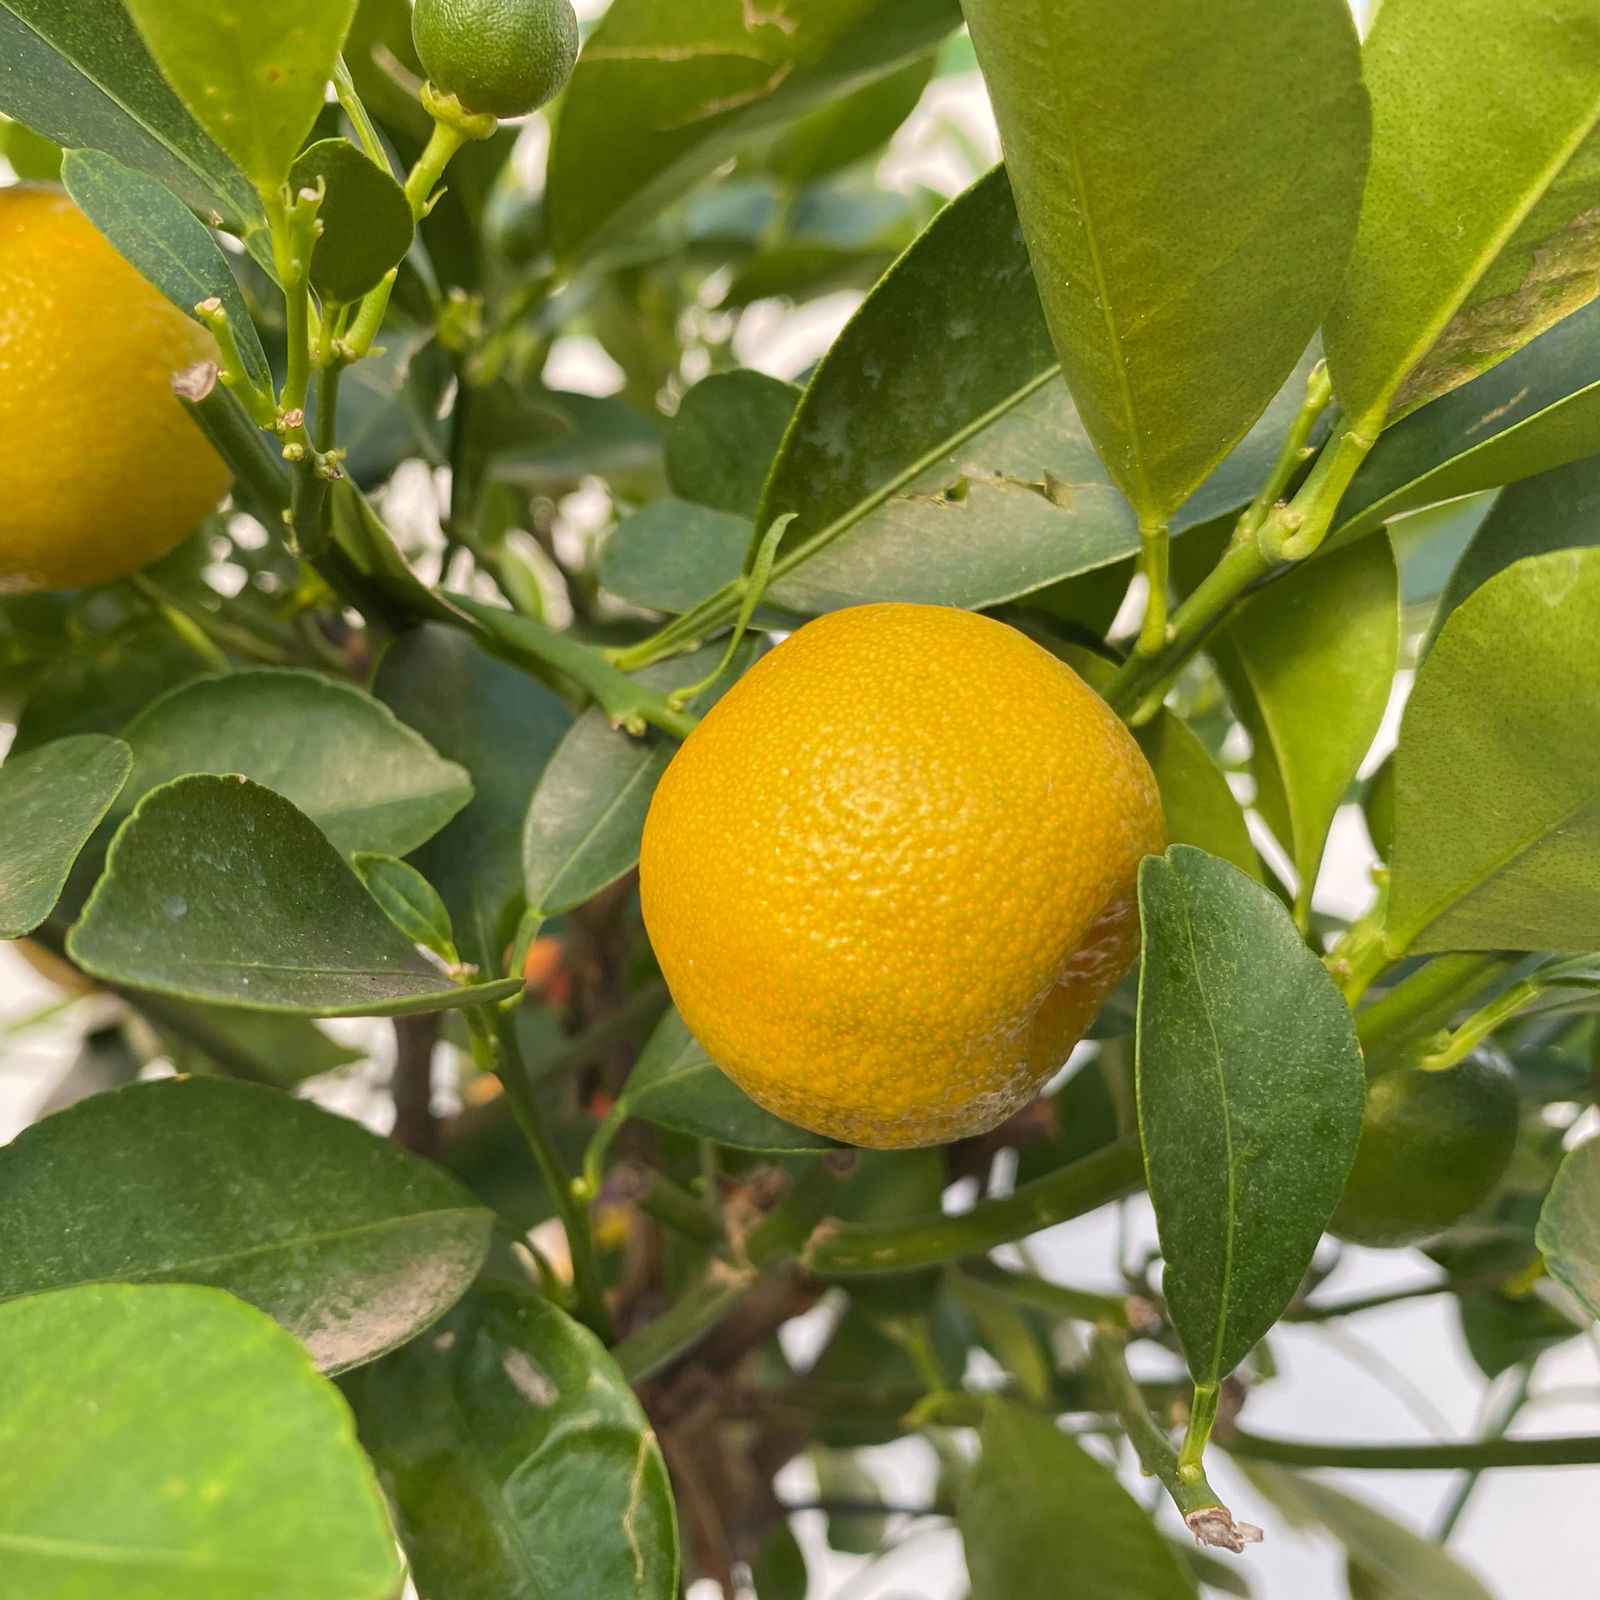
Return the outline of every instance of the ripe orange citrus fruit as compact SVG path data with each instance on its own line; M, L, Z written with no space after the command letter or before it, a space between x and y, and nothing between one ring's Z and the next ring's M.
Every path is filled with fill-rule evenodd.
M1012 628L970 613L932 605L872 604L839 611L806 624L738 681L683 743L656 791L644 829L640 887L645 922L676 1005L707 1053L757 1102L798 1125L857 1144L888 1148L935 1144L988 1129L1019 1108L1061 1064L1137 952L1135 876L1142 856L1165 848L1165 829L1155 781L1138 746L1107 706L1064 664Z
M0 499L0 594L102 583L146 564L186 536L227 491L231 475L169 388L172 373L217 354L210 334L179 311L122 258L61 191L22 184L0 190L0 434L5 450L5 487Z

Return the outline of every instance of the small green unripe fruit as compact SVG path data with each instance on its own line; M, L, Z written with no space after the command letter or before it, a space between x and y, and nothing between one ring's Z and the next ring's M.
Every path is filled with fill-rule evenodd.
M1518 1095L1514 1073L1503 1055L1483 1046L1458 1064L1438 1072L1406 1067L1391 1071L1369 1085L1358 1151L1329 1231L1354 1244L1396 1249L1439 1235L1476 1209L1491 1193L1510 1160L1518 1131Z
M561 90L572 72L579 46L578 22L570 0L417 0L413 15L413 37L421 61L432 82L441 90L454 95L466 111L504 117L522 116L545 104Z

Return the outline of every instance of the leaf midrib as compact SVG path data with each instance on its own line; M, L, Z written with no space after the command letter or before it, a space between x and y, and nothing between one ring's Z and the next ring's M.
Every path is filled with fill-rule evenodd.
M91 1544L76 1540L0 1530L0 1549L87 1563L178 1568L189 1572L266 1576L303 1584L311 1574L319 1578L338 1578L365 1585L372 1584L371 1574L353 1569L332 1568L320 1559L312 1567L263 1562L259 1563L218 1560L187 1551L171 1549L149 1549L111 1544ZM372 1594L380 1592L369 1587L363 1591Z

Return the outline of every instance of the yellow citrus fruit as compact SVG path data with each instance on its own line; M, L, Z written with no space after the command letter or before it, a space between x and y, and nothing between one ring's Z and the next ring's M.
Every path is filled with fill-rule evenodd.
M706 1052L757 1102L792 1122L855 1144L888 1148L936 1144L990 1128L1026 1102L1062 1062L1137 953L1136 871L1143 855L1164 849L1165 830L1155 781L1137 745L1107 706L1063 663L1010 627L967 612L930 605L869 604L808 622L736 683L685 741L659 784L644 829L640 888L646 925L676 1005Z
M230 474L170 389L171 374L216 354L211 335L172 305L111 247L62 192L40 186L0 188L0 446L4 451L4 493L0 495L0 594L83 586L121 576L156 558L188 534L228 489Z

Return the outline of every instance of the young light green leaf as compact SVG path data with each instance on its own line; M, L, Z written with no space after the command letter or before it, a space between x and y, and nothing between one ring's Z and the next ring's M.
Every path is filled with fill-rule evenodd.
M450 964L457 961L449 912L438 892L415 867L392 856L359 852L352 857L352 866L371 895L394 923L412 942L430 950Z
M1559 323L1477 379L1408 415L1386 430L1356 476L1341 506L1333 539L1340 542L1371 531L1403 512L1533 476L1592 453L1600 424L1600 304L1592 304Z
M98 150L76 149L65 153L61 179L72 199L126 260L187 315L196 317L196 306L210 299L219 300L240 348L247 375L264 389L271 385L270 370L257 332L234 277L213 235L165 185Z
M401 1576L383 1503L337 1390L315 1372L299 1344L259 1312L216 1289L193 1285L96 1284L22 1299L0 1307L0 1556L7 1592L21 1600L68 1600L115 1595L117 1600L353 1600L389 1600L400 1592Z
M20 938L46 919L58 901L75 860L123 786L131 767L131 753L122 741L99 734L83 734L61 739L0 764L0 814L6 821L0 840L0 939Z
M770 13L735 0L685 0L666 8L653 0L615 0L587 41L561 104L551 151L546 206L557 255L569 259L637 224L714 168L754 134L879 79L925 54L961 23L956 0L813 0L801 9Z
M315 823L277 793L246 779L197 775L178 779L147 794L112 842L107 868L68 939L69 954L88 972L108 982L189 999L314 1015L394 1015L483 1003L517 992L520 981L457 987L392 925Z
M1072 1600L1194 1600L1195 1584L1150 1517L1119 1483L1114 1473L1043 1415L996 1397L985 1402L978 1461L971 1467L958 1501L957 1516L971 1579L971 1600L1060 1600L1063 1574L1070 1571Z
M1343 0L1145 0L1134 15L1118 0L963 0L969 27L997 116L1011 180L1057 351L1082 418L1105 464L1143 521L1164 522L1245 434L1295 367L1336 292L1356 227L1369 130L1354 26ZM1274 115L1262 116L1262 82L1276 85Z
M1600 742L1595 739L1595 706L1600 703L1600 661L1593 644L1600 631L1600 547L1529 556L1488 580L1453 612L1423 664L1405 711L1395 758L1395 828L1387 937L1394 951L1491 950L1587 951L1600 948Z
M582 714L553 754L527 808L521 853L528 910L543 920L584 902L637 864L644 821L657 783L676 749L676 743L653 729L640 739L613 727L597 706ZM667 690L698 683L717 663L722 648L714 646L646 668L637 677L652 689ZM753 660L758 646L749 640L740 646L732 671L690 705L696 711L704 711Z
M981 608L1121 559L1139 549L1137 519L1100 461L1060 376L1004 170L996 168L947 206L874 289L818 366L770 475L756 525L798 512L779 555L770 604L807 615L869 600L920 601ZM1247 503L1266 474L1305 395L1303 371L1291 379L1253 431L1173 520L1181 530ZM635 526L628 522L607 551L609 583L620 594L668 609L683 610L737 570L708 564L678 579L657 559L649 599L618 582ZM697 526L680 562L732 546L730 530Z
M1394 1521L1370 1505L1311 1477L1263 1462L1239 1462L1251 1482L1298 1527L1324 1528L1343 1544L1371 1578L1387 1586L1378 1592L1386 1600L1496 1600L1482 1581L1439 1544Z
M394 177L346 139L336 138L315 142L295 160L288 179L292 192L323 186L324 197L316 215L322 227L311 256L311 281L318 294L334 304L349 304L377 286L390 269L399 265L409 251L414 231L413 215L404 191Z
M523 825L531 795L573 721L563 701L522 672L489 656L457 630L430 626L406 632L389 647L376 674L374 691L405 722L470 771L475 789L471 803L414 857L413 864L438 889L452 919L455 942L463 958L486 972L498 972L520 908Z
M359 0L276 0L269 6L250 0L125 0L127 9L153 57L193 117L264 194L282 184L324 101L326 88Z
M1257 807L1289 851L1298 876L1297 914L1306 920L1331 823L1381 725L1396 670L1400 638L1399 576L1387 537L1373 537L1307 563L1240 605L1227 626L1205 643L1252 740L1251 768L1257 782Z
M757 514L767 473L802 394L796 386L749 369L736 369L712 374L688 390L667 429L664 442L666 476L673 492L687 501L749 519Z
M260 204L248 180L184 109L141 41L121 0L0 0L0 110L64 147L97 149L160 180L187 204L204 214L215 210L230 227L241 228L260 222Z
M1365 43L1362 62L1374 116L1371 168L1348 276L1324 328L1330 372L1344 412L1370 429L1466 382L1590 299L1600 290L1600 217L1594 202L1600 171L1600 11L1592 0L1456 0L1446 8L1427 0L1384 0Z
M1540 1213L1535 1240L1551 1274L1577 1297L1593 1316L1600 1317L1600 1139L1592 1138L1571 1150L1563 1160Z
M678 1539L670 1485L654 1434L620 1371L594 1336L547 1301L508 1285L485 1284L469 1295L436 1335L420 1340L360 1373L350 1385L362 1437L392 1496L400 1533L421 1595L464 1600L544 1600L548 1597L592 1595L610 1600L675 1600L678 1592Z
M118 809L124 815L151 789L190 773L239 773L278 792L313 819L341 852L364 851L404 855L431 837L466 805L474 792L466 771L442 757L378 701L349 684L298 670L254 669L192 682L154 701L127 726L124 734L134 753L134 769Z
M1525 557L1600 543L1600 458L1591 456L1513 484L1501 493L1463 551L1438 602L1429 642L1457 607L1488 580Z
M1303 943L1285 909L1270 892L1227 864L1181 844L1142 863L1139 886L1144 938L1139 994L1137 1065L1138 1113L1148 1181L1165 1258L1165 1296L1196 1384L1213 1385L1225 1378L1273 1324L1296 1291L1337 1201L1356 1149L1363 1107L1364 1073L1350 1013L1322 962Z
M632 1071L618 1100L622 1113L733 1148L767 1152L820 1151L837 1148L834 1141L793 1126L758 1106L714 1064L690 1033L676 1010L669 1009L656 1027Z
M492 1217L449 1177L351 1121L271 1088L213 1077L144 1082L92 1097L32 1125L0 1152L0 1201L8 1218L8 1249L0 1271L0 1301L96 1281L205 1283L227 1291L267 1312L302 1341L323 1370L342 1371L398 1346L434 1321L468 1289L488 1248Z

